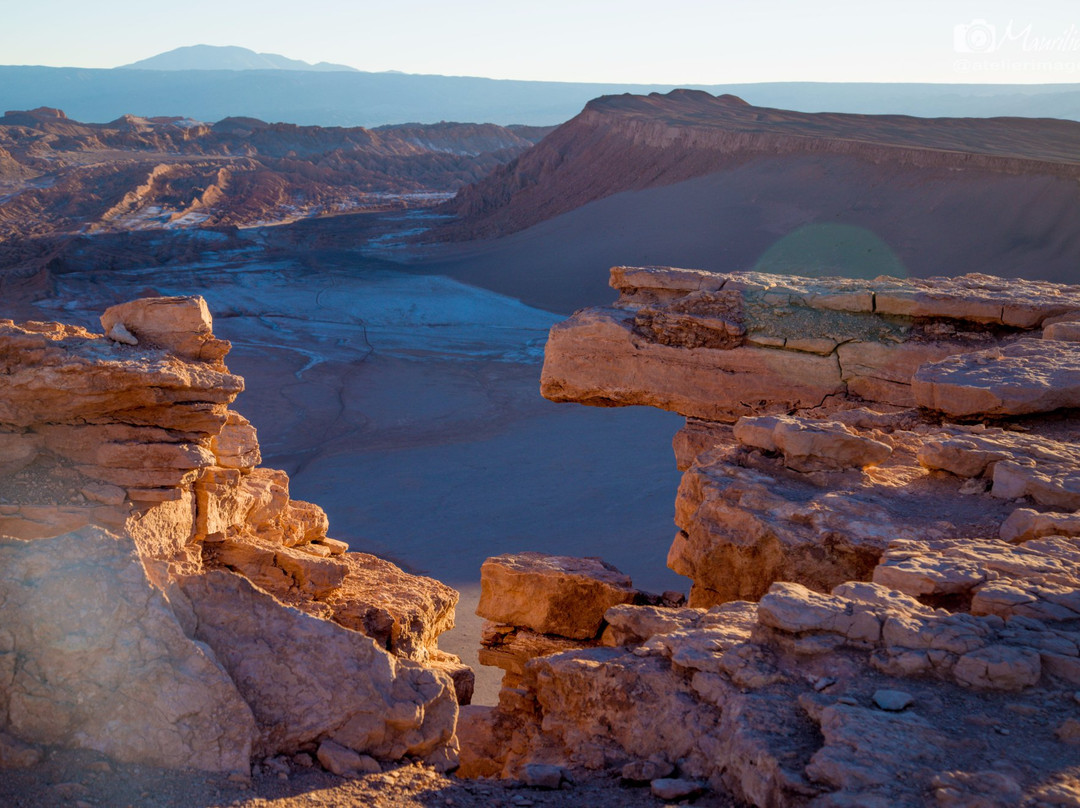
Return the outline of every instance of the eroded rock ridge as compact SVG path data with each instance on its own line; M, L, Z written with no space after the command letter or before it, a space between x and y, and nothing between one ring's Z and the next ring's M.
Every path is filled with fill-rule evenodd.
M621 296L615 306L582 310L551 331L543 374L542 393L552 399L604 406L645 405L676 411L688 418L673 444L682 477L668 565L693 581L688 606L671 596L613 602L599 624L525 621L511 608L479 610L488 620L483 661L507 670L497 708L470 708L461 721L464 772L527 778L537 765L620 773L625 781L652 781L655 794L715 788L757 806L1079 805L1080 801L1080 535L1075 374L1080 288L971 275L947 279L815 279L748 273L713 274L683 269L616 267L611 277ZM505 572L540 560L501 558L484 565L485 584L539 615L566 598L568 575L582 592L593 591L614 571L562 562L559 585L528 588Z

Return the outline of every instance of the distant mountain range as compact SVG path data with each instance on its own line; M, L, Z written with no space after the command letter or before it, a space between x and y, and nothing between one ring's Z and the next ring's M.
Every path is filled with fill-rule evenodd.
M181 70L281 70L327 72L359 72L354 68L344 65L322 62L314 64L272 53L259 53L239 46L214 46L201 44L181 47L119 67L118 69L162 70L174 71Z
M277 223L321 214L406 208L432 203L485 176L541 139L547 129L476 124L402 125L373 130L269 124L250 118L228 118L211 125L181 118L143 118L128 115L107 124L84 124L51 107L0 116L0 261L23 248L6 242L69 234Z
M677 86L499 80L473 77L366 72L324 63L314 65L272 54L259 54L243 48L191 46L110 70L29 66L0 66L0 110L55 107L82 121L107 122L128 114L144 117L183 116L209 122L239 116L306 125L367 127L408 122L460 121L542 125L560 124L577 114L588 101L601 95L667 93ZM776 83L684 86L715 94L734 93L753 105L809 112L843 112L869 114L905 114L926 117L1048 117L1080 120L1080 84L1025 85L820 83Z

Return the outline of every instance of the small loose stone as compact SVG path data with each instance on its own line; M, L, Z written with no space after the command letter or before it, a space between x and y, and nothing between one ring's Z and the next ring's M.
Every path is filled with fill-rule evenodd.
M671 801L685 799L700 793L703 789L702 785L696 781L670 778L662 778L652 781L651 786L651 793L659 799Z
M913 703L914 699L911 695L905 692L894 690L882 689L875 692L873 696L873 700L876 706L883 710L895 712L902 711Z
M557 789L563 780L563 770L559 766L544 764L525 764L523 775L526 785L536 788Z

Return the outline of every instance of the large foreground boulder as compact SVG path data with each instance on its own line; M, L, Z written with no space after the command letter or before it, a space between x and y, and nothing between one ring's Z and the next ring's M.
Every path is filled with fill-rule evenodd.
M73 534L35 541L0 539L0 684L0 730L35 744L93 749L121 761L218 771L247 772L257 728L250 708L209 647L186 637L164 597L148 580L132 540L89 528Z
M192 636L211 647L255 714L259 727L255 753L266 756L293 751L305 745L329 739L358 752L389 760L405 756L430 757L443 766L454 760L451 744L458 710L450 676L392 656L367 636L289 608L238 575L217 571L180 578L176 587L187 599L178 607Z

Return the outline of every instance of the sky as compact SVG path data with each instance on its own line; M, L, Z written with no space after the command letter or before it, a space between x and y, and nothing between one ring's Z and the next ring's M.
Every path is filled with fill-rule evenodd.
M380 0L186 0L176 4L148 0L0 0L0 63L111 68L189 44L235 45L312 62L329 61L367 70L539 80L674 84L708 84L775 81L846 81L1032 83L1080 82L1080 4L1075 0L1005 2L998 0L758 0L751 2L667 0L548 0L526 3L519 0Z

